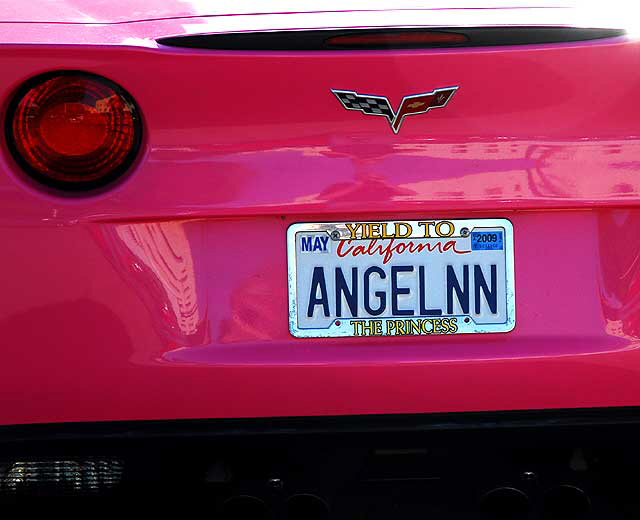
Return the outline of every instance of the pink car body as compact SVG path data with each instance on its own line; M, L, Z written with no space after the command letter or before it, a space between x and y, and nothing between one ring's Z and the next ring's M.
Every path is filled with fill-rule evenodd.
M36 186L11 159L5 140L0 140L0 235L2 243L0 317L0 424L137 420L320 416L640 406L640 85L634 72L640 69L640 45L631 36L596 41L486 48L343 51L243 51L173 48L156 43L158 38L191 34L346 27L575 25L620 27L625 17L574 4L495 2L480 10L467 3L375 3L365 10L336 1L305 8L286 2L234 2L219 8L204 2L80 2L3 2L0 6L0 99L4 110L14 91L30 77L56 69L81 70L104 76L124 87L139 104L144 126L143 150L124 180L96 195L64 197ZM462 336L298 339L288 329L286 231L293 222L414 220L426 218L508 218L514 227L517 324L512 333ZM423 117L407 118L397 136L380 120L345 111L330 92L334 88L386 95L396 107L403 96L459 84L454 104Z

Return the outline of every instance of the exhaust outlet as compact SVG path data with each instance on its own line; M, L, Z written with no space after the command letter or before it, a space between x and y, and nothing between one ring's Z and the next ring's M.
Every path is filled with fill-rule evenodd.
M222 506L222 518L225 520L266 520L270 518L270 513L268 507L264 501L254 496L244 495L229 498Z
M310 494L298 494L290 497L287 501L286 507L288 520L329 520L329 507L326 501L316 495Z
M550 490L544 497L543 510L545 520L578 520L586 517L591 508L591 502L587 494L580 488L570 485L562 485Z
M529 514L530 504L529 498L525 493L518 489L509 487L501 487L490 491L483 496L480 501L480 509L485 519L506 520L514 520L527 519Z

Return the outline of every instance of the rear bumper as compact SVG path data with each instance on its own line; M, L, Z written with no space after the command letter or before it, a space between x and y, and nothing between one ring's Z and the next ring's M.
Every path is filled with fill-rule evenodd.
M547 212L501 212L490 216L509 217L514 225L518 324L512 333L477 336L307 339L294 339L288 331L285 236L291 217L128 223L98 223L43 229L19 226L2 230L7 250L23 252L3 259L3 288L12 296L1 301L0 333L4 339L0 422L11 423L153 419L293 416L635 406L640 400L637 299L636 287L640 212L634 208ZM471 211L446 213L449 218L487 215Z

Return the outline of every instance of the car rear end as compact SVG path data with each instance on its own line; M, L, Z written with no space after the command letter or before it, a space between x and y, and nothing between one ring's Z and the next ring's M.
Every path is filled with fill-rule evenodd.
M638 191L639 47L624 15L568 6L504 7L489 9L399 8L364 11L230 12L136 20L7 22L0 53L3 81L0 85L5 130L0 158L0 230L3 246L0 311L3 362L0 368L1 490L5 498L66 494L74 499L153 494L159 489L209 500L226 517L369 518L423 514L554 517L565 514L637 515L636 497L627 483L640 455L633 446L640 400L637 300L639 232ZM434 300L422 301L418 296L433 285ZM53 112L42 111L44 102L59 103Z

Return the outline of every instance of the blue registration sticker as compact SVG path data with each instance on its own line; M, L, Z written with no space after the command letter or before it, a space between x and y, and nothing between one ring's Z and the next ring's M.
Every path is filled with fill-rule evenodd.
M482 232L471 232L471 249L474 251L480 251L503 250L503 231L484 231Z

